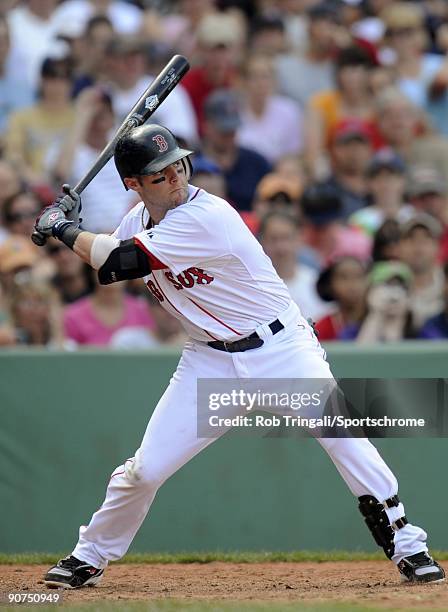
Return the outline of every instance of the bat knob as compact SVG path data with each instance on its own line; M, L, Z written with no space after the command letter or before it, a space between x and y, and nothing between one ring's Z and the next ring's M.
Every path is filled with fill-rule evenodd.
M34 244L38 246L43 246L46 244L47 240L46 236L45 236L36 230L32 232L31 238Z

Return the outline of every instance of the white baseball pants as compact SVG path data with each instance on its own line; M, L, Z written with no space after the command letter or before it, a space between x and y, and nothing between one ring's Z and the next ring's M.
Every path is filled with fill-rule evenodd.
M80 527L79 540L72 554L97 568L104 568L110 560L120 559L127 551L135 535L146 516L160 486L181 467L217 438L197 438L197 414L196 399L198 378L271 378L273 372L279 372L283 378L333 378L323 350L308 324L301 316L294 303L279 318L286 328L273 336L266 324L256 330L265 341L261 348L240 353L226 353L192 341L187 343L176 371L150 419L140 447L133 457L117 468L111 476L104 503L92 517L89 525ZM317 440L328 454L354 496L371 495L382 501L398 493L398 484L394 475L385 463L374 446L366 438L326 438ZM426 544L427 534L419 527L408 524L395 533L395 553L392 560L397 563L405 556L428 550ZM405 514L402 503L398 507L385 510L391 522Z

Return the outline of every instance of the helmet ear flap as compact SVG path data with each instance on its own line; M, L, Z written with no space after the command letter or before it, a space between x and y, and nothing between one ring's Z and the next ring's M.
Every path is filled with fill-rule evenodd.
M183 166L187 179L187 181L189 181L193 173L193 168L192 163L189 156L186 157L181 159Z

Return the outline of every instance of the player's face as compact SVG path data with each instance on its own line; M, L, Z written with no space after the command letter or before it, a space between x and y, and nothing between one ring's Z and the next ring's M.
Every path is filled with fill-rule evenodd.
M147 176L141 176L134 179L125 179L128 187L138 192L144 203L150 207L155 207L166 210L172 209L185 202L188 197L188 183L183 164L181 160L174 163L155 174Z

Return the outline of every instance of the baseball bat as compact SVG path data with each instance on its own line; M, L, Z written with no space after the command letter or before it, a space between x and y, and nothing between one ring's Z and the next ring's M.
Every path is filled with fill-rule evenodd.
M80 180L73 189L80 195L93 179L113 156L116 144L121 137L130 130L143 124L149 119L187 72L190 67L188 60L183 55L175 55L150 84L124 120L111 141L107 144L90 169ZM35 230L31 237L32 241L39 246L43 246L46 242L46 237Z

